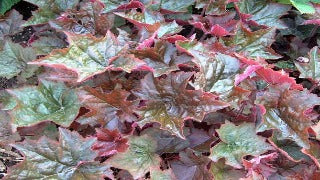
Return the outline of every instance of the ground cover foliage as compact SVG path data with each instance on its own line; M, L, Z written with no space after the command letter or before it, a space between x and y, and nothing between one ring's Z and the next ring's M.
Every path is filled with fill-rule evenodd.
M317 179L320 174L320 125L319 121L320 103L320 29L320 1L314 0L141 0L18 0L7 0L0 3L0 122L0 179L105 179L200 180L253 179L258 180L271 179Z

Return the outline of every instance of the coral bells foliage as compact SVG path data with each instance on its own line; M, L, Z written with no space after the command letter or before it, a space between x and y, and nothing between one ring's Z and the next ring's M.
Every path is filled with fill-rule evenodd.
M320 89L320 61L319 38L320 1L316 0L113 0L10 0L0 4L0 113L0 178L11 179L122 179L208 180L243 179L319 179L320 157L320 125L319 121Z

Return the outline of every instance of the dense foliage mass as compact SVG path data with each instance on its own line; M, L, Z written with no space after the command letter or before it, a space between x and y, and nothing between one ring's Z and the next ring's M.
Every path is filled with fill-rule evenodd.
M320 125L319 121L320 103L320 29L320 0L119 0L7 0L0 3L0 117L0 178L11 179L105 179L200 180L253 179L258 180L271 179L320 179Z

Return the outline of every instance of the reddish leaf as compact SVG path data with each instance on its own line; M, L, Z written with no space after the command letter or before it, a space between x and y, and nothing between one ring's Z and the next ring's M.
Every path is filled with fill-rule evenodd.
M256 103L264 105L263 113L263 117L264 121L259 125L259 131L263 131L269 129L276 129L280 134L278 139L290 139L295 142L302 147L309 148L308 134L307 130L311 124L311 122L315 117L307 114L306 111L310 109L315 105L320 103L320 98L313 94L311 94L307 91L289 90L289 84L284 84L281 86L277 86L271 85L263 92L257 96Z
M259 156L254 158L250 160L243 160L243 164L248 172L247 177L249 178L256 179L260 179L267 178L277 170L270 164L268 163L271 161L275 161L278 156L278 154L274 152L274 153Z
M233 30L235 29L238 22L239 21L235 20L234 21L235 13L230 13L220 16L207 16L203 17L199 15L196 15L192 16L193 18L190 22L190 24L194 25L195 27L200 29L206 33L209 34L219 36L223 36L230 35Z
M78 94L81 104L89 110L89 112L80 117L77 121L83 124L89 124L93 125L99 124L104 125L111 120L128 121L130 122L135 120L136 118L133 113L135 102L127 101L127 97L131 94L126 91L122 90L114 90L109 93L104 92L101 88L84 87L84 88L78 90Z
M58 29L78 34L86 34L90 33L96 35L104 36L107 32L109 30L112 28L113 24L114 15L112 16L108 14L101 14L103 7L101 3L96 1L94 2L89 2L80 6L80 9L74 10L69 10L54 20L50 21L50 25L56 29Z
M187 178L190 179L212 179L212 176L207 167L207 166L210 162L210 160L206 157L202 155L195 155L192 150L188 149L179 153L179 160L174 160L170 162L169 162L173 172L178 180L183 180Z
M175 47L171 44L167 42L163 41L157 41L154 46L155 47L150 47L138 50L133 50L132 53L137 57L144 61L152 70L155 77L158 77L164 74L168 74L173 71L178 70L178 65L190 62L192 58L185 55L178 55L178 54Z
M216 98L213 94L203 92L199 90L187 90L186 86L193 73L181 73L171 73L164 79L160 79L153 78L151 74L148 74L141 82L141 88L133 93L142 100L147 100L146 107L139 109L139 113L142 117L139 123L143 125L150 122L159 122L162 128L170 131L178 136L183 137L182 131L183 121L189 117L201 122L205 114L219 110L228 106L228 104L218 100ZM191 100L190 97L194 97Z
M115 129L116 130L100 129L96 129L97 135L97 141L92 147L93 150L97 150L99 156L109 156L114 154L118 152L124 152L128 147L128 143L127 145L128 140L125 138L123 138L119 131Z

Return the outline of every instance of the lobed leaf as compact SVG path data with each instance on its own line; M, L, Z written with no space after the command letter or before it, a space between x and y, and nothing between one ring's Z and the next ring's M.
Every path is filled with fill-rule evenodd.
M288 84L276 87L270 86L263 94L263 96L258 96L256 103L264 105L263 116L264 120L259 126L258 131L263 131L269 129L277 129L281 135L278 139L290 139L295 142L302 147L307 148L309 147L307 128L311 125L311 121L314 117L307 114L305 112L315 105L320 103L320 98L313 94L311 94L305 90L304 91L292 90L288 90Z
M68 88L62 83L58 83L42 80L38 86L34 86L26 87L18 89L12 89L7 91L12 95L12 97L17 103L16 107L12 111L11 109L11 114L13 121L12 123L14 127L28 126L36 124L40 122L49 120L66 127L70 125L77 115L80 107L78 98L74 90Z
M9 179L85 179L99 179L103 177L112 175L108 171L109 167L105 164L100 164L93 161L97 154L90 149L96 139L92 138L83 138L77 133L61 128L59 130L60 137L59 142L51 140L43 136L39 141L26 140L21 143L14 144L14 147L24 154L25 160L19 164L10 169L8 174L5 178Z
M58 68L65 68L73 71L78 74L78 82L83 81L91 77L96 74L102 73L106 71L109 64L108 61L114 58L126 48L125 46L119 44L117 40L111 32L108 32L104 38L97 38L91 35L81 35L66 33L68 38L69 46L68 48L62 49L54 50L48 55L28 64L41 65Z
M295 65L300 72L301 73L299 77L302 78L309 78L317 82L319 82L320 80L320 57L319 48L317 47L315 47L311 49L308 55L309 55L308 62L295 62Z
M284 22L280 20L281 16L287 13L287 12L291 7L287 5L275 3L271 3L267 1L263 0L244 0L237 3L239 9L241 13L245 13L249 16L248 20L252 22L253 24L265 26L269 27L282 28L286 28Z
M249 155L256 156L261 154L267 151L272 149L271 145L265 142L265 139L257 135L254 129L254 125L250 123L244 123L238 126L236 126L229 122L221 126L217 131L222 142L219 143L212 148L210 158L211 159L216 162L221 158L226 158L226 164L230 165L237 168L241 168L242 164L241 166L243 156ZM246 138L249 136L251 138Z
M160 162L160 157L155 153L156 147L156 143L152 138L147 135L142 135L144 136L133 136L129 138L129 147L125 152L119 153L110 158L107 162L112 166L117 168L124 169L130 172L132 176L136 179L142 177L152 168L159 168Z
M39 9L35 12L33 12L33 16L23 25L26 26L40 24L46 23L50 20L57 18L60 14L68 9L71 9L75 7L79 2L79 0L68 0L70 1L62 0L26 0L26 1L35 5L39 7Z
M143 125L149 122L159 122L163 128L171 132L180 137L183 137L181 128L185 119L192 118L201 122L205 114L222 109L228 106L228 104L218 100L216 98L213 94L205 93L200 90L187 90L186 86L193 73L181 73L172 73L168 75L166 79L160 79L153 78L151 74L146 75L144 79L141 80L141 88L133 93L140 99L148 101L145 107L141 108L137 111L142 117L139 123ZM191 100L190 97L194 97Z
M0 77L4 77L9 79L13 77L18 75L20 73L26 71L35 71L36 69L37 68L29 66L27 63L37 58L32 48L26 47L27 48L23 48L21 45L13 43L14 42L7 41L4 46L2 51L0 51L0 69L1 67Z
M223 39L225 44L228 46L234 46L235 51L238 52L242 53L246 56L250 58L257 58L259 57L267 59L277 59L281 57L277 54L270 47L273 42L273 38L275 35L275 30L274 28L262 29L252 32L246 28L242 25L240 25L236 31L235 35L230 37L227 37Z

